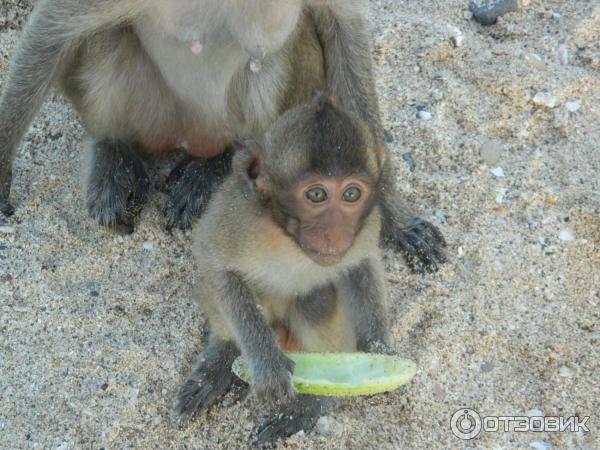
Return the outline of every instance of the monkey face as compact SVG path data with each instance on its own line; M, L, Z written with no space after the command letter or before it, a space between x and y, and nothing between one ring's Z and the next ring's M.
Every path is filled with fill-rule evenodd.
M320 265L326 266L337 264L351 247L357 235L361 230L364 219L372 208L373 188L370 182L366 177L354 176L345 177L337 176L319 176L313 175L299 182L292 188L291 197L288 201L293 209L293 214L288 215L285 225L286 230L296 241L308 257Z

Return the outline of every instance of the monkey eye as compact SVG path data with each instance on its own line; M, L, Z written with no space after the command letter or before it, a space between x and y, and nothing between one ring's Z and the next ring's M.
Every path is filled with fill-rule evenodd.
M310 189L305 192L305 196L310 202L315 203L320 203L326 200L327 198L327 194L325 190L323 188L319 187L315 187Z
M343 196L343 200L347 202L356 202L361 196L361 191L358 187L354 186L350 187L344 191Z

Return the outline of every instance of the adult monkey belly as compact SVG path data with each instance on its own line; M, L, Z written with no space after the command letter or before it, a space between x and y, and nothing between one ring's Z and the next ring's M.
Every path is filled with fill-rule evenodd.
M52 86L60 86L78 110L91 139L91 164L89 168L86 199L89 214L100 223L132 230L135 217L146 201L150 184L146 169L155 152L179 148L186 149L191 156L177 165L169 179L172 187L165 210L168 226L186 227L201 213L215 188L229 171L231 143L238 139L261 139L264 131L283 111L311 99L317 91L326 87L346 109L362 117L383 149L382 131L372 73L369 39L363 1L241 0L185 0L174 2L155 0L42 0L37 4L13 60L0 104L0 210L7 216L14 211L9 201L14 155L20 141ZM434 270L444 259L443 238L435 227L409 213L397 197L389 162L384 167L381 187L384 193L383 239L407 254L410 261Z

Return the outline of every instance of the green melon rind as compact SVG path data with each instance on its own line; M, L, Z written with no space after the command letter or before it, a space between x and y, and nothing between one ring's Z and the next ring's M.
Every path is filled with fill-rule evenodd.
M300 393L330 396L347 396L370 395L394 390L410 381L416 373L416 366L412 361L395 356L375 354L355 353L288 353L287 356L295 362L297 368L302 367L304 373L314 370L317 374L320 368L332 365L350 365L354 362L363 364L367 361L378 366L386 374L370 380L363 380L357 383L347 382L335 382L325 379L321 379L317 377L292 375L292 385ZM251 381L241 358L237 358L233 366L234 373L247 382Z

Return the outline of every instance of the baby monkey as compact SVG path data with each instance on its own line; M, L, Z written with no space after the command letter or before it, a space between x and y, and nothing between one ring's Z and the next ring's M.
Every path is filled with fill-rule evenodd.
M266 133L264 147L248 141L234 156L233 173L216 193L194 231L194 253L199 271L198 296L210 325L208 344L199 357L191 374L179 392L177 408L183 422L206 409L228 390L233 380L231 365L241 351L249 368L255 394L261 401L278 404L278 409L259 429L256 443L267 443L313 427L317 420L332 404L331 398L294 394L291 384L292 361L284 355L283 350L335 352L388 352L384 273L379 246L380 226L380 181L385 150L376 146L365 124L340 109L326 95L319 95L312 103L292 109L279 118Z

